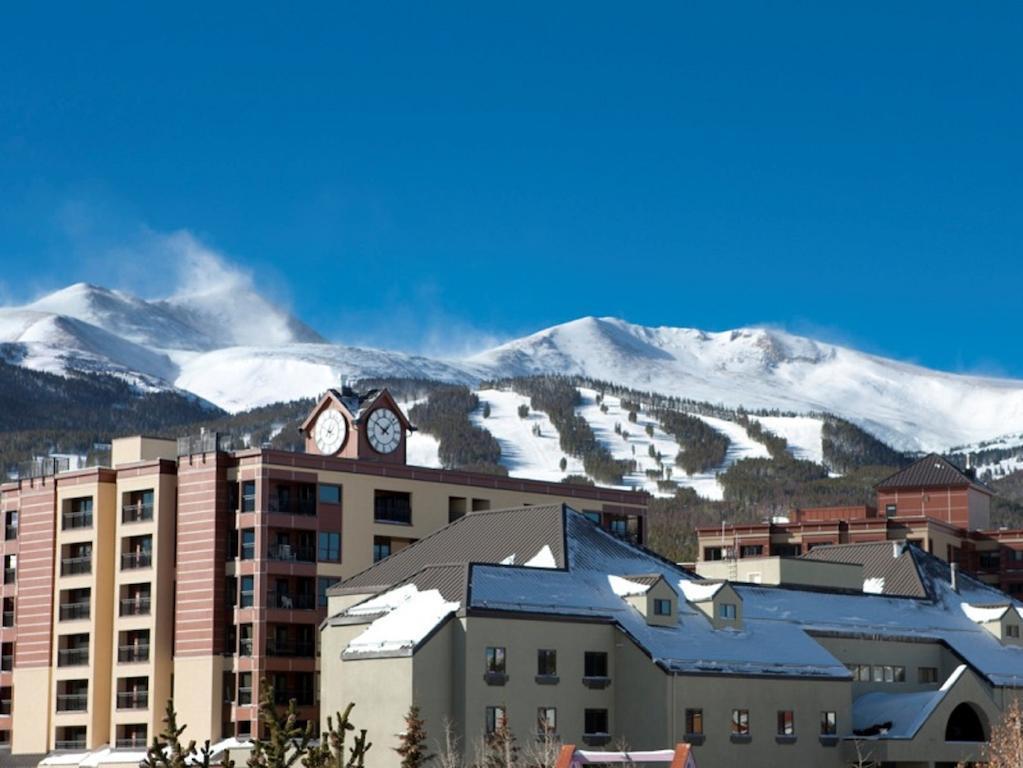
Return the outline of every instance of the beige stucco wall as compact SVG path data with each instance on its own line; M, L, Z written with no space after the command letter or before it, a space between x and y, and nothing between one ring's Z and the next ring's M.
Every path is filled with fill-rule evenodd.
M939 643L890 641L818 636L814 639L843 664L889 665L906 667L906 681L902 683L882 683L855 681L851 684L854 698L869 691L900 693L937 689L952 673L961 662L946 648ZM938 671L938 679L935 684L918 684L918 671L919 667L935 667Z
M697 573L705 578L778 585L782 584L809 585L821 587L860 590L863 584L862 566L822 561L775 557L743 558L737 560L699 561L696 565Z
M221 732L220 714L222 710L224 657L220 655L206 656L178 656L174 658L173 698L179 723L188 725L187 737L201 741ZM158 706L161 712L165 702L159 702Z
M126 464L163 459L176 460L176 442L172 440L140 436L131 436L112 439L111 454L111 466L115 468Z
M36 695L28 696L24 695L18 696L13 712L12 752L16 754L38 754L46 752L49 748L52 736L52 725L55 708L52 696L53 688L52 669L48 667L14 667L12 689L17 692L36 692Z

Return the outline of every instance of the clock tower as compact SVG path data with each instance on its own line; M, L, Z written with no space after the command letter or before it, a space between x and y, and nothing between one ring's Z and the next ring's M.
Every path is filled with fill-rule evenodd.
M326 456L404 465L406 461L406 437L414 428L386 388L359 393L346 385L336 389L329 389L321 398L299 429L305 437L305 452Z

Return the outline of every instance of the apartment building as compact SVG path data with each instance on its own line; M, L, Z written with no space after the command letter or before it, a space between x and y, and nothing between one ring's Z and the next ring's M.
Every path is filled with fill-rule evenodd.
M0 512L4 517L0 692L0 742L18 755L73 752L142 749L160 729L166 700L172 696L192 738L217 740L257 732L258 680L269 676L281 702L296 698L302 718L319 723L318 624L325 618L328 586L362 571L459 517L496 507L570 501L617 536L642 541L647 494L409 466L404 462L410 425L386 390L359 394L347 388L327 392L304 425L307 453L263 449L225 451L215 433L175 440L135 436L114 441L110 465L29 477L0 485Z
M1008 697L1018 695L1023 682L1020 608L1002 593L964 575L913 545L878 544L913 570L922 592L912 597L863 592L863 567L849 562L777 560L774 578L757 585L702 579L638 546L611 536L565 504L487 512L464 518L329 590L329 617L322 626L322 712L333 712L353 700L356 726L368 729L375 744L366 761L369 768L394 768L401 760L394 751L409 705L418 704L433 751L448 721L466 760L473 760L484 737L506 723L525 758L540 741L647 751L688 741L698 764L751 766L883 764L893 766L936 766L978 759Z
M1023 529L991 529L990 505L993 492L969 472L932 453L877 484L875 505L804 508L794 509L787 517L767 522L706 527L698 530L698 557L700 561L729 561L770 556L799 557L819 546L882 541L907 541L1015 597L1023 596Z

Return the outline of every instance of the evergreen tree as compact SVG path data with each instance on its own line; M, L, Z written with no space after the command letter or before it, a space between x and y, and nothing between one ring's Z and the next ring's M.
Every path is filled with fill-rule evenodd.
M262 678L260 686L259 723L266 728L267 738L255 738L253 753L248 763L251 768L289 768L306 756L313 733L313 723L309 721L303 726L298 723L297 704L295 699L290 700L286 710L282 713L277 709L274 688L268 679Z
M307 755L303 762L304 768L363 768L366 754L372 745L367 739L367 732L364 728L355 736L353 745L349 748L347 758L345 753L347 733L356 730L350 721L350 714L355 704L350 703L343 712L335 713L337 727L333 717L327 716L327 732L321 736L319 745L308 749Z
M168 700L166 705L163 731L154 737L145 757L140 764L141 768L210 768L211 759L210 740L205 740L202 750L197 750L195 741L191 740L186 744L182 743L181 736L186 729L185 725L178 726L176 713L172 700ZM220 764L225 768L234 768L234 764L230 757L229 752L225 752Z
M529 406L525 404L520 404L517 410L519 418L523 419L528 418L529 414Z
M567 457L562 456L559 463L560 470L563 472L567 470Z
M401 734L399 747L393 748L402 758L401 764L402 768L420 768L432 758L426 746L427 734L425 728L425 723L421 717L419 707L413 703L405 717L405 731Z
M491 414L491 407L489 402L485 402L482 411L482 415L484 419L489 418Z

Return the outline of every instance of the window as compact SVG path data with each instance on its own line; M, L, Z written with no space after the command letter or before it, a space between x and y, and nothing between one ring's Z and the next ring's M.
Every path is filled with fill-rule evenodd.
M798 557L802 554L800 544L777 544L771 547L771 553L773 556L788 557Z
M584 676L604 678L608 677L608 657L606 652L588 652L584 653Z
M872 680L875 682L884 682L884 670L883 666L879 665L874 665L872 668Z
M489 674L504 674L506 670L505 657L506 651L504 647L487 647L485 651L485 671Z
M238 672L238 682L237 701L239 705L251 705L253 700L252 679L252 672Z
M763 545L744 545L740 547L740 557L758 557L763 555Z
M589 510L584 510L583 515L596 524L600 526L601 518L601 514L599 511Z
M233 624L228 624L225 628L224 646L223 651L225 655L234 655L237 650L237 626Z
M391 552L391 539L388 537L375 536L373 546L373 561L377 562L390 556Z
M1020 627L1017 625L1006 625L1006 637L1013 638L1020 638Z
M703 735L703 714L702 709L685 709L685 731L686 735Z
M654 614L658 616L672 616L671 599L654 599Z
M552 735L556 733L557 725L556 708L552 707L539 707L537 711L537 731L541 736L546 735Z
M241 482L241 512L254 512L256 508L256 482L251 480Z
M249 623L239 625L239 634L238 653L242 656L253 656L253 625Z
M9 628L15 626L15 601L13 597L4 597L2 607L2 627ZM61 619L66 619L69 612L65 612L65 605L62 603L60 613ZM86 602L85 607L84 616L74 616L73 618L88 618L88 603Z
M894 666L894 682L898 683L902 683L906 681L905 672L905 666Z
M489 499L473 498L471 504L471 511L475 512L480 511L485 511L491 509L491 504Z
M448 519L449 523L461 518L466 514L467 508L467 497L457 497L451 496L448 501Z
M253 606L254 602L254 577L251 575L244 575L240 577L240 594L239 607L244 608Z
M794 721L794 711L790 710L779 710L777 713L777 735L782 736L795 736Z
M13 554L4 555L4 565L3 584L12 584L16 582L17 559L17 555Z
M334 532L319 532L318 537L318 560L338 562L341 558L340 545L340 533Z
M320 483L318 493L319 502L325 504L332 504L336 505L341 503L341 485L321 484Z
M66 530L71 529L92 528L93 501L92 497L85 497L83 498L71 499L68 505L68 511L65 511L62 517L62 528Z
M608 711L605 709L584 709L584 733L588 735L603 735L609 733L608 716Z
M374 521L379 522L397 524L411 524L412 520L411 501L411 494L407 492L402 492L382 490L374 490Z
M884 665L884 682L889 683L894 683L894 670L893 666L889 665Z
M233 576L225 576L225 590L226 604L228 608L232 608L237 605L238 595L238 585L237 578Z
M6 512L5 533L5 540L17 539L18 527L18 512L15 510Z
M704 561L718 561L723 559L723 547L704 547Z
M894 517L897 512L897 505L893 503L891 504L885 504L885 517Z
M938 669L934 667L918 667L918 682L921 684L930 684L937 683L938 677Z
M833 736L837 735L837 714L833 711L822 711L820 722L820 735L825 736Z
M720 603L718 607L719 608L718 613L719 619L726 620L735 620L737 616L737 606L733 603Z
M858 673L856 679L863 682L869 682L871 679L871 665L861 665L863 664L857 666Z
M1000 555L998 551L987 551L979 553L979 565L981 569L988 570L998 570L1000 567Z
M504 706L488 706L486 709L486 733L492 734L505 725L506 719L506 712Z
M255 530L251 528L241 530L241 560L248 560L255 559Z
M749 712L745 709L732 709L731 730L732 735L742 736L746 736L750 734L749 723Z
M317 598L318 606L323 607L327 606L328 602L327 590L335 583L336 579L333 577L318 577Z
M557 655L555 650L547 649L539 649L537 657L537 676L553 677L557 675L557 663L556 661Z

